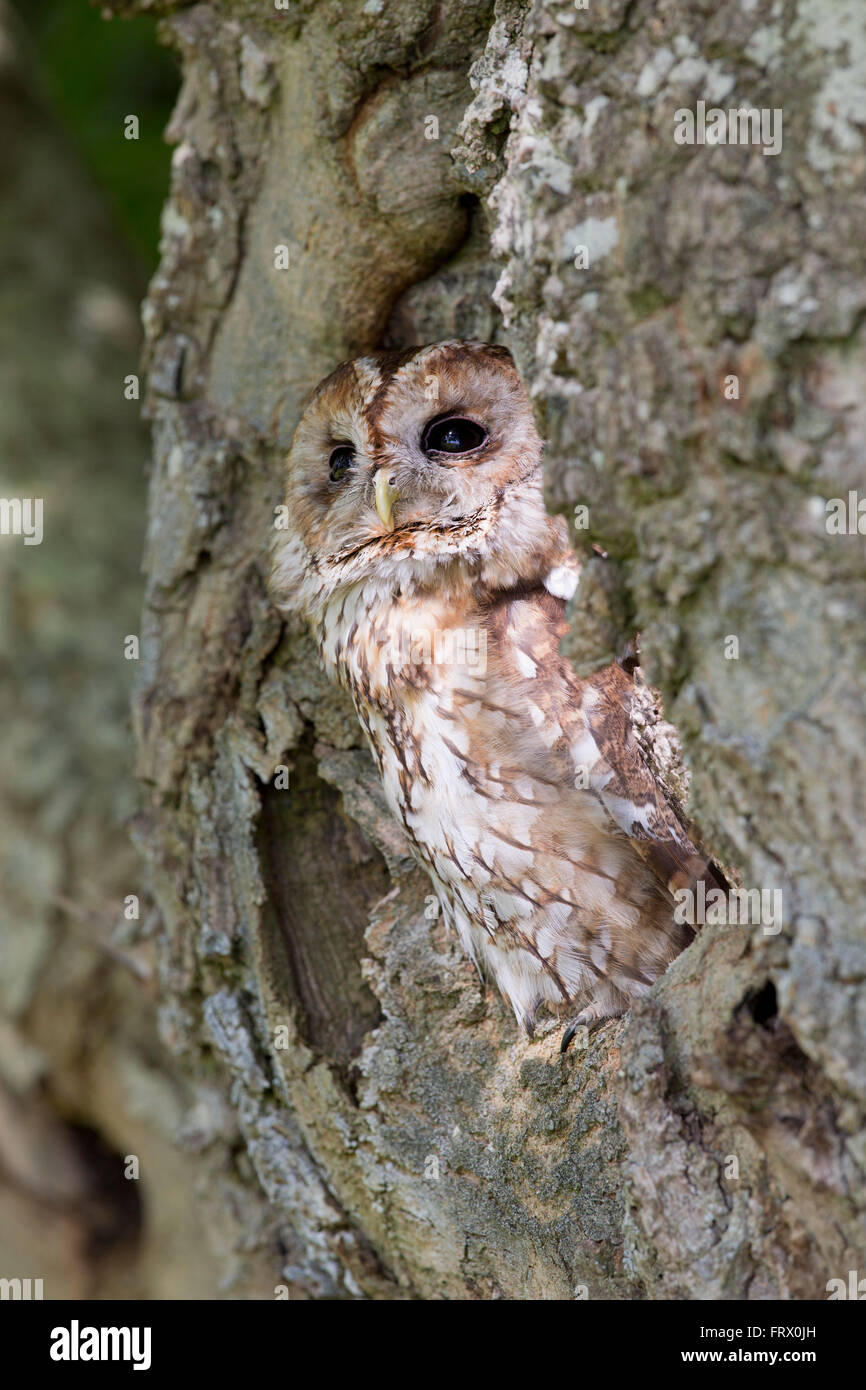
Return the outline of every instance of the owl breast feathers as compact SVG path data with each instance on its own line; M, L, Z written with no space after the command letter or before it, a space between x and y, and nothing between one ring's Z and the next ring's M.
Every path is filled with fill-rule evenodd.
M541 1003L562 1011L590 1026L620 1013L649 986L692 938L691 928L675 921L673 891L705 879L722 884L654 775L634 737L630 714L634 679L616 664L582 680L559 652L565 605L577 588L578 568L563 519L549 517L542 499L539 440L527 396L507 349L473 342L446 342L403 353L365 357L343 364L317 388L297 428L287 467L288 531L276 531L271 590L280 609L303 612L312 624L327 671L347 686L374 755L389 805L434 885L446 919L478 965L492 978L530 1034Z

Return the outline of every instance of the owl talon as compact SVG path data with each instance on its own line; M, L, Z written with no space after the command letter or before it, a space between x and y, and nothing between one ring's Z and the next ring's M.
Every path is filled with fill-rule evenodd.
M567 1050L575 1035L580 1027L590 1027L590 1021L581 1014L568 1025L563 1034L560 1047L560 1053L564 1054Z
M614 1007L597 1006L590 1005L585 1009L566 1027L561 1041L560 1052L565 1053L579 1028L586 1027L590 1035L596 1031L605 1024L621 1016L622 1010Z

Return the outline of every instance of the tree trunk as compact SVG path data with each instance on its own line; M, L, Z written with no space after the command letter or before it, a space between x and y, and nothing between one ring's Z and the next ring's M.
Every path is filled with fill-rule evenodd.
M828 532L825 504L861 482L866 363L862 96L866 87L866 24L855 1L687 0L501 0L301 0L282 11L262 3L152 4L182 56L185 80L169 136L176 144L161 263L145 306L154 460L146 550L147 584L135 726L147 807L137 823L161 917L161 1031L199 1090L200 1141L215 1179L204 1199L229 1293L388 1298L817 1298L864 1261L863 746L863 538ZM713 852L751 888L782 891L784 922L706 927L642 1004L563 1060L553 1025L529 1043L424 905L430 885L407 861L347 700L326 683L302 625L282 627L264 592L285 453L305 395L338 361L361 351L457 336L496 339L512 345L538 408L550 507L572 517L585 560L569 650L582 670L606 661L640 628L644 667L679 731L692 775L691 811ZM676 111L702 102L783 111L783 148L676 143Z

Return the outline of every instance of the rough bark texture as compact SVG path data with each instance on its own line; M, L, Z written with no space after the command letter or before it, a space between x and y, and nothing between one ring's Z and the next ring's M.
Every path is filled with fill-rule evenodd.
M161 265L145 306L155 458L146 550L148 582L135 721L147 807L137 822L161 916L160 1029L198 1089L196 1139L213 1180L204 1198L226 1291L267 1298L282 1284L298 1297L823 1298L827 1280L864 1266L864 1204L863 670L863 537L828 535L823 503L861 482L866 375L862 97L866 86L866 30L859 0L594 0L582 11L569 0L389 0L173 5L144 1L183 56L184 86L169 136L177 144ZM783 890L784 930L707 927L640 1008L561 1060L556 1029L527 1042L437 922L425 919L426 881L407 864L346 700L326 684L302 627L282 628L265 596L267 555L284 454L305 393L343 357L382 344L397 346L455 335L501 338L513 347L538 405L551 507L591 509L571 650L584 668L606 659L639 627L648 677L661 688L693 773L691 810L714 851L752 886ZM697 102L784 109L784 150L675 145L674 111ZM290 766L288 791L273 782L279 764ZM289 270L274 268L279 244L289 247ZM740 377L738 400L722 391L729 374Z

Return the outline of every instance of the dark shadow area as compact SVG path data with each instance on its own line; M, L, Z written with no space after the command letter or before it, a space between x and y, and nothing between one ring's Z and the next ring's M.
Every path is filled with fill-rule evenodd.
M263 910L263 926L268 939L283 948L274 954L285 959L285 996L295 1004L301 1029L308 1043L338 1067L345 1077L366 1033L382 1019L378 1004L362 977L359 961L365 953L363 936L372 906L389 890L390 882L384 860L345 813L339 793L319 778L309 741L293 755L290 792L269 786L263 789L258 845L269 896Z

